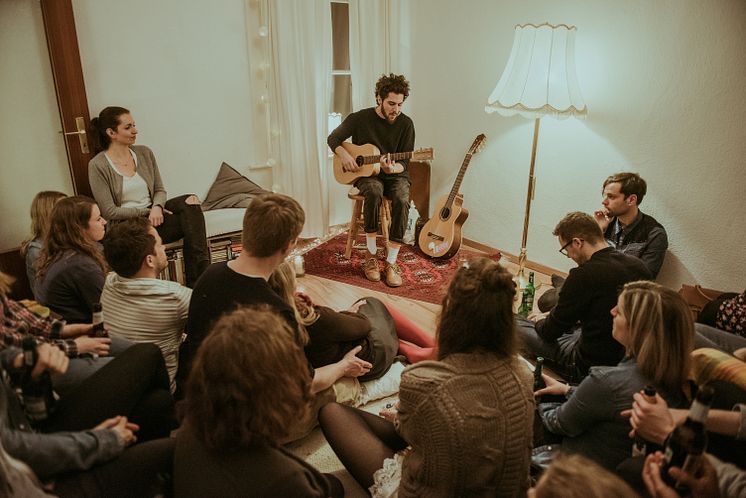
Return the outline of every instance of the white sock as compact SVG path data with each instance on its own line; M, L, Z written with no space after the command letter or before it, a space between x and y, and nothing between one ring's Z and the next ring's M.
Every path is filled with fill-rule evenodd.
M374 233L370 234L366 233L366 241L367 249L370 254L374 255L377 253L376 240L376 234Z
M395 264L397 259L400 246L393 246L389 245L388 248L388 252L386 260L387 263L392 265Z

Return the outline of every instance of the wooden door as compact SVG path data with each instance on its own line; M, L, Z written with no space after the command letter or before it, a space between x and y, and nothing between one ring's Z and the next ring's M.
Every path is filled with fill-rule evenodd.
M84 82L72 4L72 0L41 0L42 13L60 114L73 184L76 194L92 196L88 180L87 165L93 155L88 137L86 132L90 123L89 111Z

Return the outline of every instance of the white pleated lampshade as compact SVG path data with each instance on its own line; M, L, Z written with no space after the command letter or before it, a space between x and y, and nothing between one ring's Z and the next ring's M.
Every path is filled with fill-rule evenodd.
M505 116L518 114L531 119L549 115L559 118L573 116L584 119L588 112L581 93L576 74L574 41L577 28L573 26L544 24L539 25L526 24L516 26L513 45L509 59L501 77L489 98L485 111L489 113L497 112Z

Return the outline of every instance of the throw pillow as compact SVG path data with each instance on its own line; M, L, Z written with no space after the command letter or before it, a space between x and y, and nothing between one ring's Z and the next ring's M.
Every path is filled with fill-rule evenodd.
M223 162L216 178L202 203L202 210L205 211L226 208L246 208L255 196L269 192L242 175L228 164Z

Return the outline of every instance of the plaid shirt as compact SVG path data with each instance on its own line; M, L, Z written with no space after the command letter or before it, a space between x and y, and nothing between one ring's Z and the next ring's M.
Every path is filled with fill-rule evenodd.
M0 343L0 350L9 347L22 347L23 337L28 334L35 336L38 340L58 346L69 357L74 358L78 356L77 345L73 339L62 339L62 332L65 322L50 316L46 317L41 316L22 304L2 296L0 300L0 312L2 312L2 343Z

